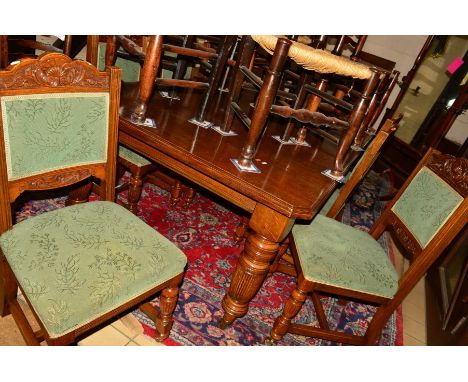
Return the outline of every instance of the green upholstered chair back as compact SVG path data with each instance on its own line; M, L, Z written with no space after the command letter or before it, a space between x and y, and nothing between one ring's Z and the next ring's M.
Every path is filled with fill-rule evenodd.
M416 239L423 249L424 248L463 201L463 197L454 189L429 168L423 167L419 171L397 201L392 208L393 212Z
M430 149L408 180L388 207L382 217L397 236L399 240L415 259L423 251L434 245L438 245L435 239L442 229L447 230L458 218L458 224L465 225L468 221L467 205L468 185L468 160L464 158L456 158L438 153L436 150Z
M109 113L109 93L84 93L63 93L20 95L4 96L0 98L3 126L3 138L5 142L6 160L8 177L10 181L59 169L93 163L105 163L107 159L107 148Z
M113 187L107 186L109 182L114 186L115 178L115 161L117 149L117 137L120 84L120 69L113 68L103 73L85 61L73 60L63 54L49 53L41 56L37 59L26 59L0 72L0 197L2 210L22 192L26 190L51 189L72 184L94 175L105 183L104 198L113 199ZM3 228L8 227L11 216L5 215L1 222Z

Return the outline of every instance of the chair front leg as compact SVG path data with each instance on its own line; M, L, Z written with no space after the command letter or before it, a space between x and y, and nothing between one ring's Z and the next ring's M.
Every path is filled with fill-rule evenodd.
M241 242L246 236L247 231L248 227L249 218L243 215L242 220L237 227L235 231L235 238L234 238L236 242L237 243Z
M92 180L88 179L85 184L84 184L77 188L72 190L70 190L68 197L68 198L65 203L66 206L68 206L85 203L89 200L89 197L92 190L92 184L93 186Z
M173 323L173 313L177 304L179 288L178 286L173 286L165 289L161 292L160 303L160 313L158 318L155 323L156 329L156 333L155 340L159 342L169 337L170 331L172 327Z
M138 171L137 173L133 174L129 181L128 198L128 210L136 215L137 213L137 205L142 193L143 184L143 180L141 175Z
M273 341L280 341L288 331L290 325L293 318L298 314L302 307L307 297L307 292L304 290L303 281L305 281L300 279L297 286L292 292L290 296L286 302L282 314L276 319L272 329L270 333L270 336Z
M287 250L289 246L289 237L282 242L280 246L277 254L273 262L270 267L269 272L269 273L273 273L277 271L279 266L279 262L283 257L287 251Z
M11 313L9 305L9 301L16 300L17 296L18 286L14 275L1 250L0 251L0 317L5 317Z
M188 208L193 200L194 196L195 196L196 192L192 187L184 186L184 190L185 200L183 207L186 208Z
M170 192L171 194L170 204L173 208L178 203L181 197L182 191L182 185L180 181L176 181L174 185L171 188Z

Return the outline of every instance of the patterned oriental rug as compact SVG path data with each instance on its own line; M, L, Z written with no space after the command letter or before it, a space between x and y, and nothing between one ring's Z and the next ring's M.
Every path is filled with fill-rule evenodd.
M296 284L293 277L277 273L269 276L251 304L247 316L237 320L225 330L219 329L217 325L223 314L221 301L229 286L229 281L244 243L237 244L234 240L234 232L241 219L232 206L214 200L214 196L198 193L188 208L182 208L183 200L176 207L170 207L170 194L151 184L145 184L137 213L143 220L180 247L188 258L188 265L183 283L180 289L178 304L174 314L175 321L170 336L164 343L168 345L261 345L268 336L274 320L281 312L285 301ZM343 213L343 221L359 229L368 230L382 211L383 204L377 201L377 196L387 194L389 185L389 178L371 172L358 188ZM372 306L349 302L346 306L339 305L336 299L325 297L322 301L331 327L350 333L362 333L375 310ZM392 316L385 328L379 341L380 345L402 345L403 341L401 306ZM24 204L17 212L18 221L45 211L63 207L65 197L54 199L38 200ZM328 341L288 334L278 345L338 345ZM297 322L317 323L312 303L308 300L296 318ZM133 313L143 326L145 334L152 336L154 331L153 323L138 310ZM387 245L387 238L383 235L381 244L390 250L388 255L392 258L391 246ZM118 196L125 200L126 192ZM157 298L153 303L158 304Z

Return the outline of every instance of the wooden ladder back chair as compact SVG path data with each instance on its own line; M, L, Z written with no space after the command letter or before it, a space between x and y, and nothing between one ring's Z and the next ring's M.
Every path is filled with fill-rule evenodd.
M330 39L334 44L334 48L330 53L338 56L342 55L344 51L349 51L348 57L354 61L358 61L363 47L368 36L329 36L323 35L321 36L288 36L289 39L311 47L315 49L325 50L330 43ZM283 71L281 82L277 95L278 97L283 98L288 102L296 100L299 96L298 94L304 85L313 81L314 77L317 77L317 73L313 73L303 68L292 60L289 60ZM321 73L318 79L328 78L328 75ZM303 99L300 99L295 107L303 103Z
M193 39L184 39L182 46L164 43L164 36L150 36L146 53L127 36L117 36L109 43L119 44L128 52L143 61L143 65L140 80L140 85L135 107L132 116L132 123L145 123L147 105L155 85L160 86L199 89L205 90L198 113L191 121L204 127L208 127L212 124L205 120L207 108L214 96L231 48L236 38L235 36L223 36L218 53L208 49L196 49L185 46L191 43ZM166 52L193 58L209 60L207 64L211 69L209 78L206 82L180 78L185 70L182 64L177 66L174 78L169 79L158 77L159 71L163 63L163 55ZM109 55L105 58L108 65L116 58L111 53L116 51L115 47L110 50L108 42Z
M383 73L375 90L371 96L365 115L356 133L351 149L358 151L362 151L367 142L377 133L378 129L373 127L375 124L382 112L394 87L398 80L399 72L395 70L392 74L388 73ZM312 95L312 100L316 103L313 107L343 120L346 110L350 111L354 107L352 103L357 103L362 97L362 93L344 85L337 84L335 87L335 94L332 96L324 92L324 86L320 89L307 84L304 89ZM316 134L338 145L340 141L341 131L335 131L328 129L323 129L320 126L314 129L310 129L312 133ZM296 139L299 143L305 141L307 127L298 130ZM353 98L354 102L350 100L344 101L344 94L350 95ZM286 129L284 139L288 139L291 131ZM323 85L322 81L319 85Z
M383 110L394 87L398 81L399 75L399 71L395 71L390 75L384 75L378 86L378 87L371 100L364 119L361 126L356 134L352 148L358 150L362 149L369 137L376 134L378 130L375 126L376 122L381 115Z
M386 103L399 77L399 72L393 70L395 63L362 51L363 46L367 36L360 36L354 45L348 44L351 48L350 60L375 68L381 73L377 87L373 93L365 113L365 118L361 124L353 143L350 149L357 150L362 150L362 140L364 135L374 135L377 130L373 126L381 114ZM340 78L336 76L322 75L314 85L304 82L302 91L310 96L306 108L311 111L319 111L342 119L346 113L359 103L363 96L364 81L348 78ZM338 144L340 140L341 131L319 128L310 131ZM301 127L294 138L290 140L301 144L305 142L307 127ZM290 123L283 136L284 142L289 140L294 124ZM349 36L341 36L337 41L335 48L339 47ZM343 48L335 49L332 53L341 55ZM327 40L328 36L323 36Z
M70 56L72 49L72 35L67 35L65 36L62 49L54 44L49 44L38 40L36 36L14 36L0 35L0 69L4 69L12 62L24 57L36 57L36 50L44 52L52 52L63 53Z
M367 39L367 35L356 36L346 35L336 36L336 42L334 47L331 53L336 55L341 56L345 50L349 49L351 53L350 56L350 60L357 61Z
M291 244L295 263L298 269L298 283L286 303L283 312L276 320L271 332L271 340L280 340L287 332L321 338L326 340L356 344L375 345L390 316L444 250L468 222L468 160L464 158L455 158L430 148L426 154L392 201L388 205L369 233L363 232L329 218L318 215L309 226L293 228ZM337 296L349 300L355 300L378 306L374 315L363 335L337 332L330 329L319 298L323 295ZM386 229L390 231L411 257L410 268L399 278L386 252L377 241ZM308 294L312 294L312 299L320 327L291 323L300 310Z
M185 255L173 244L124 208L114 203L120 85L120 69L108 67L107 72L100 72L88 62L72 59L62 54L50 53L42 55L37 59L24 59L0 73L0 231L0 315L5 316L11 313L28 345L37 345L44 340L51 345L62 345L74 343L95 328L129 310L138 306L156 322L156 340L167 338L173 321L172 316L186 260ZM92 177L99 179L101 186L101 200L67 207L44 213L13 225L12 204L23 191L45 190L68 186L81 181L88 181ZM18 287L41 329L34 331L27 319L18 299ZM157 292L161 292L159 313L153 309L149 301Z
M331 176L338 179L343 176L345 158L360 127L372 95L378 83L381 72L375 68L370 68L342 57L335 56L328 52L286 39L273 36L245 36L242 43L240 57L236 66L236 72L229 101L230 107L226 113L222 128L223 132L228 133L235 113L240 119L250 129L239 158L231 160L240 171L259 172L253 163L253 159L259 138L263 131L270 112L288 118L293 118L303 123L345 129L339 141L334 167L331 171ZM366 80L366 86L358 103L354 106L338 99L336 103L350 110L349 119L345 121L319 113L314 108L302 109L302 95L294 95L295 105L291 107L283 103L279 105L273 104L278 92L282 68L288 57L308 70L324 73L334 73L338 75L355 77ZM243 78L244 76L260 88L252 118L248 118L237 105ZM272 55L270 66L264 78L260 79L248 69L247 64L250 60L256 42ZM321 92L320 96L332 99L327 93Z
M128 203L118 202L125 205L132 213L137 214L137 206L142 193L144 183L149 182L171 193L171 205L175 206L184 194L184 207L188 208L195 195L195 190L183 184L181 180L167 174L154 163L135 152L119 144L118 153L118 165L131 173L130 178L116 187L116 192L128 191ZM106 66L116 66L122 69L122 79L123 83L134 82L139 82L141 70L142 61L136 58L125 51L117 52L118 47L116 36L88 36L87 61L98 67L99 70L104 70ZM129 36L127 44L135 44L140 47L142 52L146 52L149 41L149 36ZM71 195L68 204L72 205L78 203L80 200L73 200ZM99 186L95 184L92 188L99 193ZM124 171L119 171L119 180L124 175Z
M369 144L363 153L355 152L345 166L346 175L342 186L336 189L333 193L327 200L318 213L323 216L338 220L341 212L347 202L357 187L370 170L380 154L383 146L388 139L398 130L402 116L401 114L391 119L388 119L376 136ZM294 260L286 252L290 242L290 238L287 238L281 245L275 259L270 267L269 273L280 272L297 277L297 271L294 265ZM280 262L281 259L287 262Z

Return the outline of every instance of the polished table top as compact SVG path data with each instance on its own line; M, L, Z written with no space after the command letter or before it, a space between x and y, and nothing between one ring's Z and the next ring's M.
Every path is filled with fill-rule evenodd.
M217 193L248 211L252 212L257 202L261 203L287 217L309 219L314 216L336 186L336 182L321 174L322 170L332 167L336 148L334 145L310 133L307 140L313 147L282 145L271 137L285 127L287 119L271 116L267 128L259 143L255 163L262 173L239 172L231 162L230 158L238 158L248 130L235 119L232 128L239 135L225 137L210 129L205 129L187 121L195 115L200 102L200 92L186 89L181 96L181 100L171 100L163 97L156 91L148 106L147 117L156 120L157 128L137 126L129 122L130 109L137 90L135 84L125 84L122 90L120 132L120 141L195 182ZM211 106L208 115L209 120L217 124L221 123L227 96L221 95ZM218 185L213 188L212 181L226 186L226 196ZM207 177L202 179L201 174Z

